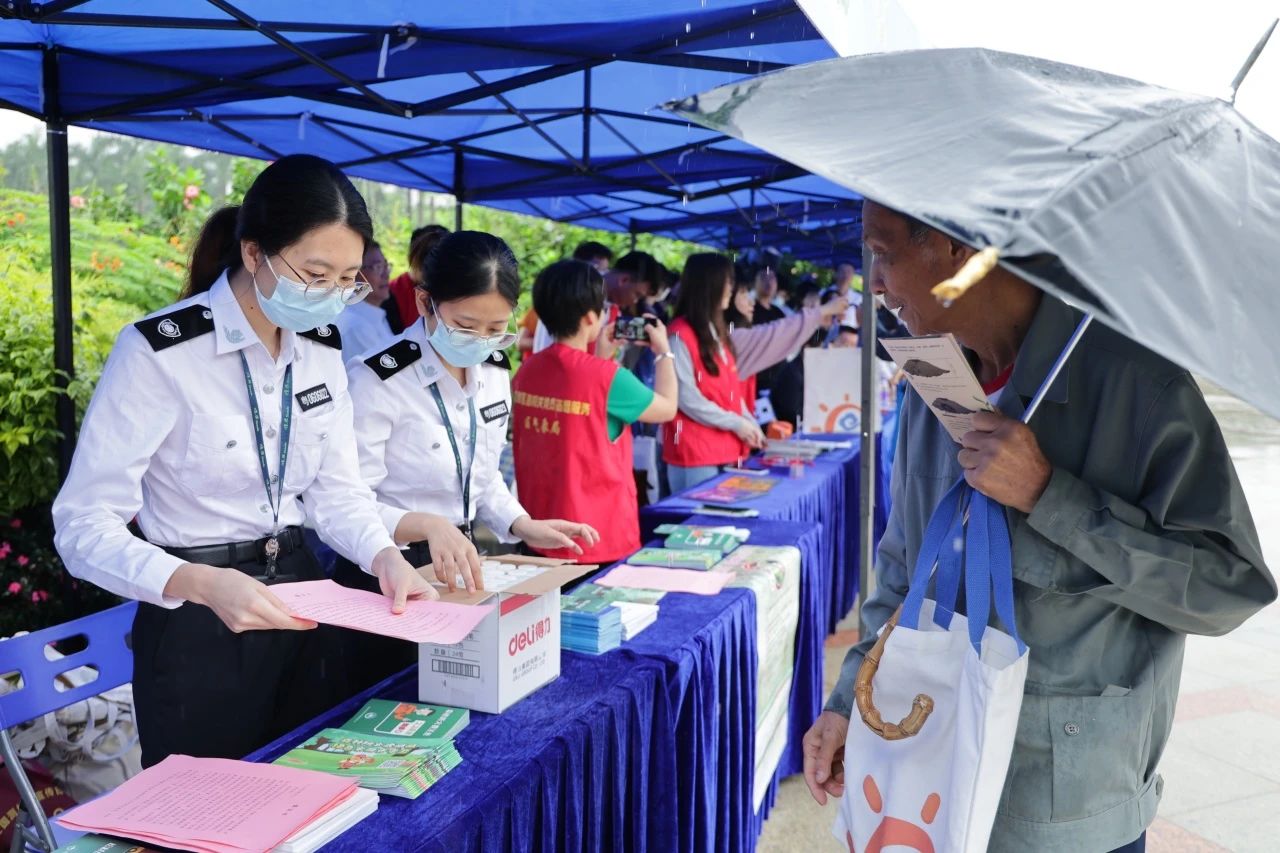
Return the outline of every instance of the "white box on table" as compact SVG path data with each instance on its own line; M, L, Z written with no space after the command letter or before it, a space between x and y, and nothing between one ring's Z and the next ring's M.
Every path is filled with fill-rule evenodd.
M545 557L505 557L488 558L509 565L536 565L546 569L537 576L500 591L441 593L441 601L466 604L494 604L494 610L461 642L453 645L419 644L419 701L464 708L487 713L498 713L560 676L560 586L594 570L598 566L573 564Z

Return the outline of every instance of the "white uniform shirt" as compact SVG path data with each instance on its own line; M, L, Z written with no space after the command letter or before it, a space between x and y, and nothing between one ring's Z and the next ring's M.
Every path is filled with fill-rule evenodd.
M273 360L236 302L224 273L209 292L192 297L121 331L85 416L70 473L53 506L57 548L71 574L120 595L167 607L177 607L183 600L162 594L172 574L183 562L156 546L193 547L259 539L272 533L273 519L262 478L240 351L247 357L260 409L269 471L278 475L282 386L286 366L293 364L292 428L279 524L282 528L303 523L302 495L326 543L367 569L378 551L393 545L380 520L372 494L360 479L347 384L336 333L328 326L311 333L315 340L283 330L280 357ZM126 526L135 516L148 542L133 536Z
M366 301L360 301L346 308L335 322L341 334L343 360L349 360L388 346L395 339L385 311L382 307L372 305Z
M466 371L466 386L459 386L426 340L425 321L419 319L385 350L348 364L350 391L355 409L355 423L361 471L366 483L376 492L387 530L393 533L407 510L441 515L457 526L478 519L505 542L518 541L510 535L511 525L526 512L507 487L499 468L499 457L506 443L511 404L509 367L503 354ZM430 387L435 384L440 390L465 469L471 463L470 518L463 516L462 490L449 438ZM467 400L475 401L477 436L474 454L469 444L470 423Z

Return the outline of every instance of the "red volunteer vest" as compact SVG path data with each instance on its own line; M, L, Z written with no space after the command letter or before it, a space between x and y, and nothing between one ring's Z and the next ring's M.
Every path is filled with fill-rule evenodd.
M600 543L578 555L567 549L540 552L547 556L589 563L608 563L624 558L640 548L638 505L633 468L631 431L627 430L613 443L608 438L607 404L610 386L619 367L616 363L558 344L527 357L513 379L513 449L520 502L534 519L565 519L589 524L600 533Z
M663 458L669 464L687 467L733 464L749 455L750 449L735 433L703 425L689 418L680 410L673 422L663 427ZM715 360L720 374L714 377L706 371L701 357L697 339L690 325L682 317L671 324L669 333L683 342L692 359L695 379L698 389L709 401L731 412L738 413L742 411L744 382L738 377L735 357L726 350Z

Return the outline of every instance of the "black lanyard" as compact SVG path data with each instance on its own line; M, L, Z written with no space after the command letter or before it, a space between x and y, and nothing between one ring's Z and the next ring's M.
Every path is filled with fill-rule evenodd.
M455 466L462 493L464 527L468 537L471 538L470 491L471 471L474 465L476 450L477 426L476 412L473 398L468 398L468 404L470 421L469 430L471 453L471 461L464 474L461 454L443 398L437 384L431 384L430 390L435 400L455 458Z
M279 553L279 517L281 509L292 419L292 362L286 367L281 396L280 456L274 499L272 493L272 480L269 470L260 410L249 365L242 349L239 354L241 360L252 414L262 479L273 514L272 532L264 548L268 560L267 577L274 578L276 571L276 559Z

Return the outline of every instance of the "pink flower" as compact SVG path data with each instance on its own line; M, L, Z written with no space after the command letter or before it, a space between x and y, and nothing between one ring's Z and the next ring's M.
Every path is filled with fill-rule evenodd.
M70 199L70 205L75 208L84 208L86 204L85 200L82 196L74 195Z
M0 544L0 559L6 558L11 552L11 548L10 543L6 542Z
M20 555L17 559L17 562L20 567L24 567L28 565L30 561L28 557L24 555Z
M38 590L33 593L33 600L37 599L42 602L47 601L49 597L48 591L43 590Z
M13 518L10 522L10 527L16 529L21 528L22 524L21 520L18 518Z
M7 589L8 593L13 594L17 594L22 591L22 587L20 583L16 581L10 583Z
M33 603L39 603L39 597L38 592L33 591L31 595L31 599Z
M193 184L191 185L187 185L184 192L184 198L188 200L192 200L199 196L201 192L201 190L199 186Z

